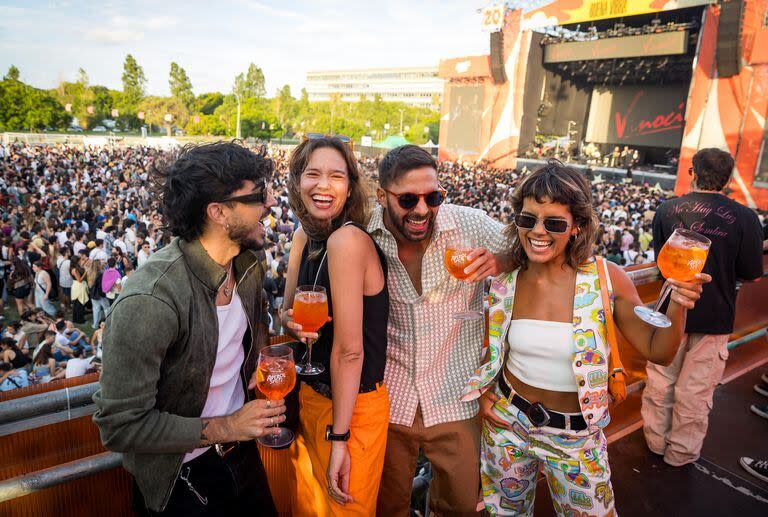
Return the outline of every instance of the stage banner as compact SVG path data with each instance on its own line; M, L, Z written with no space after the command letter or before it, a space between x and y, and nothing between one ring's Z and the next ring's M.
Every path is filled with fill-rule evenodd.
M667 11L714 3L714 0L540 0L510 2L510 8L522 8L524 12L523 28L529 29L586 22L596 20L625 17L663 11Z
M685 85L671 85L662 87L638 86L597 88L593 90L585 141L590 142L623 145L674 148L680 148L683 133L686 90Z

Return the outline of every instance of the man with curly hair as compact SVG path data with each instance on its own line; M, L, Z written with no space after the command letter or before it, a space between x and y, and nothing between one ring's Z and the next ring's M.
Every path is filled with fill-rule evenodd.
M149 257L124 286L107 319L103 339L103 368L99 391L93 396L98 409L94 417L106 449L124 453L124 466L135 478L136 507L146 515L231 515L245 509L257 515L277 515L254 439L270 433L284 418L284 401L253 400L254 374L259 347L269 335L262 323L262 271L256 252L264 246L265 230L261 222L276 203L269 187L274 163L262 152L257 154L233 142L186 147L168 167L156 167L152 172L167 227L176 237L171 243Z

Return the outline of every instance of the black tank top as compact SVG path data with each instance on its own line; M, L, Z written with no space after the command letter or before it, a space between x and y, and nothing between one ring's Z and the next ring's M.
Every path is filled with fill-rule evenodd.
M378 245L372 239L381 263L384 276L384 286L378 294L371 296L363 296L363 347L364 355L361 376L361 386L368 386L383 381L386 358L387 338L387 328L389 309L389 299L387 285L388 270L385 255ZM296 286L316 284L325 287L327 295L329 316L333 315L332 296L324 241L322 242L323 252L313 260L308 260L309 242L303 249ZM333 321L325 324L319 331L320 336L312 348L312 362L322 363L326 369L322 374L306 377L307 381L318 381L330 385L330 358L333 341ZM353 225L368 234L363 226L351 222L346 225Z

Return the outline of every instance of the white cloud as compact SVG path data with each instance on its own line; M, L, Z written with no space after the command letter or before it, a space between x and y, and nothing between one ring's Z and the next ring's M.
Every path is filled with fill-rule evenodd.
M144 33L138 30L131 29L103 28L89 30L86 34L86 39L91 42L109 45L117 45L144 40Z
M295 11L284 9L276 8L259 1L253 0L239 0L238 3L250 9L259 11L269 15L285 18L304 18L304 15Z

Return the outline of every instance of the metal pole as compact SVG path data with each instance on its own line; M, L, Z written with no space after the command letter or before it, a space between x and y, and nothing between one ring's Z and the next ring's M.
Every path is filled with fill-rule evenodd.
M11 400L0 403L0 422L8 423L72 408L92 403L92 397L99 387L99 382L86 384Z
M6 480L0 482L0 502L6 501L25 496L43 489L55 486L120 466L122 462L122 455L118 453L105 452L99 454L80 459Z
M240 97L237 92L233 92L237 100L237 111L236 134L236 139L241 139L241 123L240 125L241 117L241 102Z
M400 134L402 137L403 131L403 119L404 109L400 108L402 109L399 109L400 113Z

